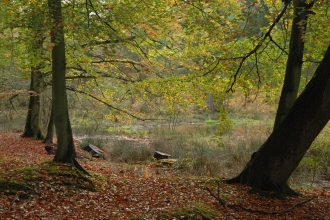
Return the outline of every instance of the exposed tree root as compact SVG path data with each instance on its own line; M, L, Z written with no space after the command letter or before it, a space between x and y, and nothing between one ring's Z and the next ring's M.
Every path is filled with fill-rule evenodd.
M88 173L88 171L83 168L76 159L75 157L72 162L72 163L78 170L83 172L85 174L89 176L90 176L92 175ZM81 175L80 172L79 174Z
M218 193L217 197L207 186L206 189L210 194L213 197L219 202L219 204L225 207L234 208L238 207L245 211L254 213L271 214L278 214L287 212L291 211L295 208L314 199L315 198L309 198L305 200L295 204L291 207L287 209L278 211L269 211L246 208L240 204L227 204L224 200L220 198L220 184L218 181Z
M236 183L246 185L251 187L255 190L272 191L272 192L286 195L291 196L300 196L300 194L291 189L287 184L282 185L278 186L279 185L273 185L271 188L268 184L268 188L259 187L255 185L249 183L242 178L242 173L238 175L238 176L231 179L225 180L224 182L228 184L234 184Z

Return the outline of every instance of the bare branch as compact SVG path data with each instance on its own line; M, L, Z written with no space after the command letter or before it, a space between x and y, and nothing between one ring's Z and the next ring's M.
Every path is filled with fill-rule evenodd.
M67 86L67 89L71 91L78 92L76 93L84 94L96 100L112 109L116 110L117 111L128 115L136 119L144 121L147 119L144 119L132 114L133 113L129 113L129 112L116 107L106 102L91 94L80 90L77 90L77 89L73 87Z
M135 83L133 82L137 82L140 80L133 80L127 77L126 78L118 76L114 76L109 74L105 72L97 71L94 72L98 74L97 76L91 75L83 75L83 74L72 76L66 76L66 79L71 79L69 80L76 79L80 79L84 78L87 79L95 79L101 77L107 78L111 78L124 81L126 82L130 82ZM79 71L83 73L87 73L87 70L86 70L80 66L76 67L70 67L66 68L69 70L71 69Z
M135 39L135 36L130 36L132 37L128 37L124 39L108 40L96 41L92 41L88 43L81 44L80 46L82 47L98 45L113 44L122 43L131 41Z
M277 16L272 24L267 31L264 36L260 41L254 48L254 49L244 56L243 56L237 69L235 74L233 76L233 80L230 87L227 91L228 92L233 91L233 87L235 84L240 71L246 59L250 57L253 54L257 52L257 51L263 44L267 38L268 37L270 37L270 34L273 29L277 23L278 23L285 13L287 9L289 2L285 2L284 7L278 16Z
M281 51L287 55L288 55L290 54L286 51L285 50L285 49L281 47L281 46L276 43L278 42L275 42L271 36L270 34L269 37L270 41L276 45L276 47L278 47Z
M202 76L205 76L213 72L217 67L220 63L220 61L224 61L233 60L242 59L245 57L243 56L237 56L239 57L224 58L218 58L216 62L217 62L215 66L210 70L203 74Z
M89 5L93 10L96 15L100 21L101 21L112 30L115 32L117 32L117 30L112 27L108 22L101 18L96 9L95 9L91 0L89 0Z
M322 63L321 62L321 61L307 60L302 61L304 62L308 62L318 64Z
M132 61L134 60L124 59L125 60L113 59L108 60L101 58L103 57L96 57L100 59L99 61L93 61L90 63L96 63L94 64L101 63L116 63L114 62L121 63L125 63L133 65L133 66L138 65L143 66L140 62Z

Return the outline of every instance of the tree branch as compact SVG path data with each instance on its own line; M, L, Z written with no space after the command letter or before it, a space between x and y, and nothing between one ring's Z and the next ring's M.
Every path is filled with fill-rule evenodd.
M117 32L117 30L112 27L108 22L101 18L96 9L95 9L91 0L89 0L89 5L93 10L96 15L100 21L101 21L112 30L115 32Z
M235 74L233 76L233 80L230 87L227 91L228 92L233 91L233 87L235 84L240 71L243 65L247 58L248 58L253 54L257 52L257 51L263 44L267 38L268 37L270 37L270 34L273 29L277 23L278 23L285 13L287 9L289 2L285 2L284 7L280 13L275 19L274 21L267 31L264 36L260 41L254 48L254 49L249 52L249 53L242 57L238 67Z
M276 47L278 47L281 51L287 55L288 55L290 54L286 51L285 50L285 49L281 47L281 46L276 43L278 42L275 42L271 36L270 34L269 37L270 41L276 45Z
M127 77L127 78L116 76L109 75L108 73L103 72L99 71L95 71L99 76L100 77L109 78L111 78L124 81L125 82L130 82L135 83L133 82L137 82L140 80L133 80ZM90 79L96 79L98 78L98 76L88 75L84 75L80 74L82 75L70 76L66 76L66 79L83 79L81 78ZM75 70L80 71L83 73L87 73L87 70L84 69L80 66L76 67L70 67L66 68L69 70L71 69Z
M131 64L134 68L135 69L138 71L139 71L136 67L136 65L143 67L143 66L140 62L132 61L134 60L125 59L121 60L117 59L112 59L108 60L104 59L100 56L95 56L95 58L101 59L98 61L94 61L90 62L93 64L94 62L95 64L102 63L116 63L114 62L120 63L124 63Z
M79 90L77 90L77 89L73 87L67 86L67 89L71 91L78 92L76 93L84 94L96 100L112 109L113 109L117 111L128 115L136 119L144 121L147 119L144 119L130 113L129 112L116 107L104 101L89 93Z
M132 37L128 37L124 39L108 40L97 41L93 41L88 43L85 43L80 45L81 47L85 47L89 45L92 46L97 45L114 44L118 43L122 43L134 40L136 37L134 36L130 36Z

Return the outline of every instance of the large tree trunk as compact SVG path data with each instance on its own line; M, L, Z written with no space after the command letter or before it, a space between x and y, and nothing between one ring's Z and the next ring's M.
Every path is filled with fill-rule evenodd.
M66 89L66 82L65 78L66 66L63 22L61 10L61 0L48 0L48 4L51 17L53 22L53 26L51 32L51 41L54 46L52 50L52 108L57 139L57 150L54 159L54 161L69 163L74 163L76 155L71 127L69 119L67 98Z
M293 193L287 184L288 179L299 163L315 139L330 119L330 45L324 57L324 58L314 74L314 76L307 85L305 89L297 99L285 118L276 128L267 140L257 152L252 155L250 160L242 172L236 177L228 181L228 183L238 182L250 186L256 189L273 191L281 193Z
M57 149L55 154L54 161L67 163L71 163L77 168L89 175L89 173L80 165L76 159L76 153L74 144L72 131L69 118L67 97L66 90L66 81L65 77L66 67L65 51L64 36L64 23L62 18L61 5L61 0L48 0L48 5L51 18L53 23L51 33L51 41L54 46L52 50L52 109L53 113L52 118L54 122L57 138Z
M313 5L311 4L309 5L305 3L305 0L293 0L294 12L294 17L292 21L292 25L290 41L289 48L289 53L287 61L286 68L285 76L277 112L274 125L274 129L279 125L287 114L297 97L300 81L302 69L303 60L304 44L304 34L306 30L306 26L308 17L311 12L310 9Z

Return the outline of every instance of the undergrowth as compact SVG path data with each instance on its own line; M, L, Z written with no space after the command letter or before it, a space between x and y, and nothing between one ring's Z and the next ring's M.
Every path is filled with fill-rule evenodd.
M134 167L129 170L135 170L135 164L149 164L154 162L153 154L155 150L169 154L178 161L172 165L177 175L216 176L230 178L238 174L247 163L252 153L259 148L271 133L274 116L274 106L267 105L262 101L258 104L247 103L244 107L237 97L228 101L228 116L231 122L231 130L226 130L219 136L216 128L219 124L219 119L210 117L204 113L192 115L178 115L174 125L173 121L160 121L136 122L129 124L111 123L96 115L90 119L82 120L79 115L72 117L73 130L78 134L83 134L83 142L94 144L108 153L110 162L125 163ZM290 184L297 185L302 182L308 182L312 187L318 178L330 178L330 129L328 125L314 142L297 169L290 179ZM16 129L16 127L23 127L23 125L16 126L17 117L11 118L9 112L0 116L0 121L2 125L2 130ZM21 125L23 120L19 117Z
M314 141L304 157L300 163L295 173L294 172L294 177L299 180L297 185L307 185L302 183L308 183L312 187L318 180L323 179L329 179L330 177L330 124L328 124Z

